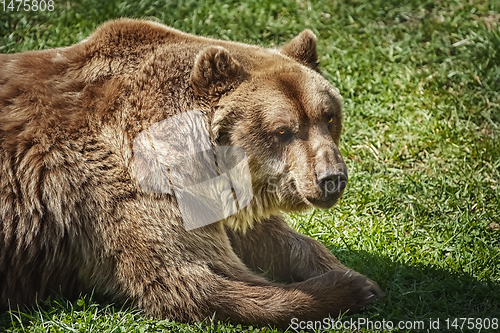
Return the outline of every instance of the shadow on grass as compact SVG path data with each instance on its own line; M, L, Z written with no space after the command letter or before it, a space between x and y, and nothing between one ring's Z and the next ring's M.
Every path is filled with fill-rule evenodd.
M422 264L410 265L395 262L387 258L379 256L363 251L352 251L337 249L332 249L335 255L346 265L378 282L385 293L385 297L366 309L362 314L355 316L369 317L373 316L382 319L397 321L409 321L422 320L428 323L430 318L435 319L440 318L441 328L444 328L444 320L458 318L497 318L500 322L500 283L495 281L479 280L469 274L452 272Z

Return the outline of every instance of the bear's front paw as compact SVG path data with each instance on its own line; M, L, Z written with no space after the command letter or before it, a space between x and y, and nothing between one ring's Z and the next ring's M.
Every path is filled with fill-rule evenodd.
M318 302L318 307L325 311L324 315L336 316L347 311L350 313L356 312L370 303L383 294L377 283L356 272L349 270L333 270L321 275L303 282L300 289L311 295L316 302Z
M350 270L344 273L339 278L339 272L331 272L334 280L334 285L340 295L343 295L345 300L345 305L341 307L351 312L355 312L366 306L378 298L382 297L383 293L377 283L358 273Z

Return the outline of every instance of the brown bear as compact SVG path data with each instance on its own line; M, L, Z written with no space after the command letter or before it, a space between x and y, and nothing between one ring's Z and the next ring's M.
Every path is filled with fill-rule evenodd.
M156 23L138 20L122 19L104 24L87 39L68 47L0 56L0 308L28 304L57 291L70 298L93 289L117 302L132 300L149 315L185 322L212 318L250 324L288 326L293 318L316 320L348 310L355 311L366 305L381 293L376 283L344 266L321 244L292 230L280 215L284 212L301 211L313 207L330 208L342 194L347 180L347 171L338 148L341 130L341 99L337 92L319 73L315 35L308 29L277 50L190 35ZM200 111L212 145L242 147L247 157L253 194L251 202L226 219L192 230L185 230L175 195L142 190L139 183L133 149L134 139L143 131L163 119L195 109Z

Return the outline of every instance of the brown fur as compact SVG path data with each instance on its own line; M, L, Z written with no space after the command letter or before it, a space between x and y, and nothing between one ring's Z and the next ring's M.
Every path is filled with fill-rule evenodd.
M286 326L292 318L316 319L363 307L380 291L375 283L341 265L335 257L319 243L290 229L278 214L313 207L331 207L342 194L344 185L333 192L325 189L338 178L341 183L347 181L346 170L338 149L341 127L340 97L318 72L315 35L307 30L278 50L192 36L152 22L119 19L101 26L87 39L70 47L0 56L0 307L28 304L56 290L70 296L93 289L117 301L132 299L149 314L181 321L202 320L214 314L216 319L231 319L237 322ZM190 231L185 230L173 195L148 193L141 190L135 177L132 143L139 132L170 116L197 108L202 111L213 144L241 146L248 156L254 193L252 203L227 220ZM266 272L285 284L270 282L257 273Z

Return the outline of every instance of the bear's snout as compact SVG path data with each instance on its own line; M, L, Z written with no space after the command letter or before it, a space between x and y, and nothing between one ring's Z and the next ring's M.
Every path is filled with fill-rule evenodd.
M319 196L311 197L307 197L307 199L310 203L316 207L326 209L332 207L338 200L342 196L343 192L347 185L348 179L347 173L342 171L337 171L335 172L326 172L319 175L317 177L316 183L319 189Z
M346 173L340 172L336 172L338 173L333 173L321 175L318 179L317 183L320 189L322 196L325 200L329 200L333 198L335 194L340 193L344 190L347 185L348 178Z

